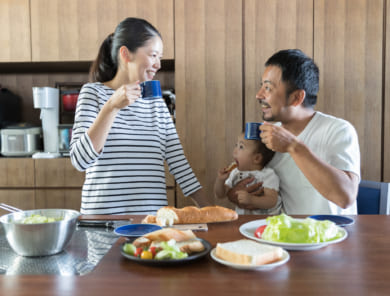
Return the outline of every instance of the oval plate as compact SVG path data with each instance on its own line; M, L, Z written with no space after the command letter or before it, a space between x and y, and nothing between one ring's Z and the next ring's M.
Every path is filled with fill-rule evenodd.
M113 231L118 235L128 237L139 237L151 232L162 229L162 227L154 224L128 224L130 225L126 225L118 227Z
M132 261L140 264L152 266L164 266L179 265L189 263L193 261L197 260L207 255L211 249L211 244L207 241L203 239L197 238L201 241L205 248L202 252L200 252L192 254L185 258L181 259L167 259L163 260L149 259L142 259L131 255L124 252L123 250L123 246L125 243L121 244L120 249L123 256ZM131 242L131 240L130 240L126 242Z
M217 257L216 254L216 249L214 248L210 253L211 258L217 262L224 265L237 269L244 270L269 270L286 263L290 258L290 257L289 253L285 250L283 250L283 252L282 259L276 262L270 263L271 264L257 265L249 265L237 264L226 261Z
M270 241L258 238L254 234L255 230L259 227L267 224L265 219L261 219L259 220L255 220L244 224L240 226L239 230L241 234L248 238L255 240L259 242L281 247L287 250L300 250L304 251L317 249L333 244L340 242L347 238L348 234L344 228L338 227L342 235L340 238L331 241L318 243L286 243ZM305 220L303 219L295 219L298 220Z
M345 216L333 215L315 215L308 217L310 218L318 220L328 220L333 222L337 225L342 227L345 226L354 224L354 219Z

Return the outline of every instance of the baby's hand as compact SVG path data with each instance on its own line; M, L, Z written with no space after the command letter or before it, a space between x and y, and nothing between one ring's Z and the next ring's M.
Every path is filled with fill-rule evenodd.
M224 181L229 177L230 172L226 170L228 169L225 168L221 168L220 170L219 168L218 175L218 179Z

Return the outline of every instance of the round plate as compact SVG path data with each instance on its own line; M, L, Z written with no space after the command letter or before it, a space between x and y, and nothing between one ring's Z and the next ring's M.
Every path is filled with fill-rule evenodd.
M114 231L117 235L129 237L138 237L154 231L162 229L162 227L154 224L130 224L128 225L124 225L116 228Z
M343 241L347 237L348 233L344 228L338 227L342 235L340 238L331 241L318 243L286 243L270 241L258 238L254 234L255 230L259 227L267 224L265 219L261 219L259 220L255 220L244 224L240 226L239 230L241 234L248 238L255 240L259 242L277 246L281 247L287 250L302 250L302 251L318 249L323 247ZM295 219L302 221L305 219Z
M276 262L268 264L260 265L249 265L237 264L226 261L217 257L216 254L216 248L214 248L210 253L212 259L219 263L236 269L245 270L269 270L286 263L290 258L290 256L288 252L284 250L283 251L282 259Z
M314 215L309 217L310 218L318 220L328 220L333 222L339 226L345 226L354 224L354 219L345 216L333 215Z
M152 266L162 266L179 265L191 262L195 260L197 260L207 255L211 249L211 245L208 241L201 239L197 239L201 241L205 248L202 252L200 252L192 254L185 258L181 259L167 259L163 260L149 259L142 259L131 255L124 252L123 250L123 246L125 243L121 244L120 249L123 256L130 260L140 264ZM131 239L130 241L127 242L131 242Z

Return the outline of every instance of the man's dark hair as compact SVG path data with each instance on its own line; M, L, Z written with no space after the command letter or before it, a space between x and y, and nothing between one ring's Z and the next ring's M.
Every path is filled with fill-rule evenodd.
M306 94L303 104L306 107L312 108L317 102L317 95L319 88L319 69L312 59L307 56L299 49L288 49L279 51L269 58L265 64L265 66L278 66L282 71L282 81L287 84L287 91L286 96L290 95L294 91L300 89L304 90Z

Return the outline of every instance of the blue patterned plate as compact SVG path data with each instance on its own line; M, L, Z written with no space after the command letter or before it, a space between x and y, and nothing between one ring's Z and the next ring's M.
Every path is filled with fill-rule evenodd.
M118 235L128 237L139 237L151 232L162 229L162 227L154 224L129 224L131 225L126 225L118 227L113 231Z

